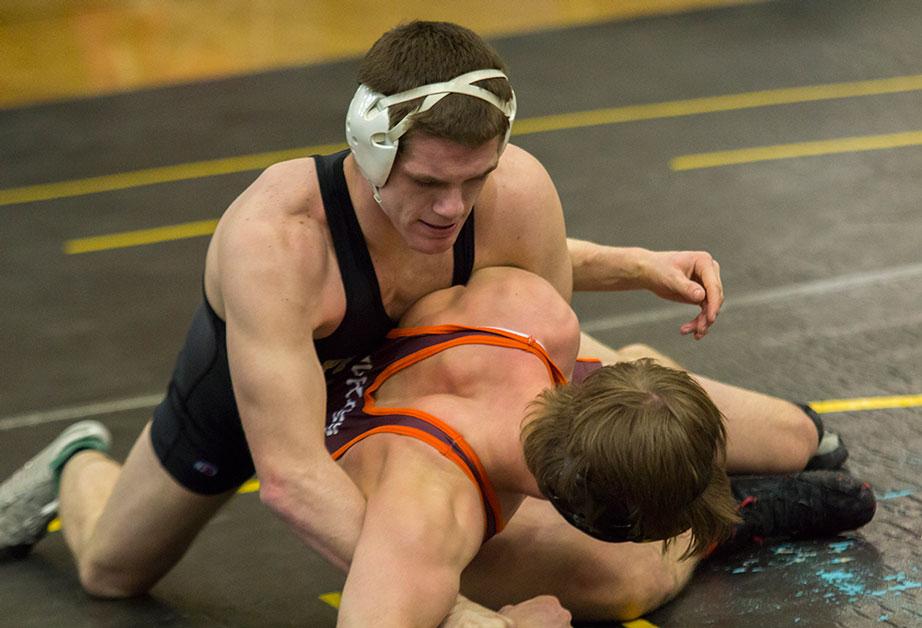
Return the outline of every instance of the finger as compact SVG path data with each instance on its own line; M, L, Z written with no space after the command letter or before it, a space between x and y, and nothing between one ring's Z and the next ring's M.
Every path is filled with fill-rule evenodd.
M682 335L686 335L698 332L700 320L704 315L699 313L695 318L688 322L680 326L680 332Z
M719 313L719 310L722 305L724 301L724 288L722 282L720 271L720 265L715 258L715 260L713 260L713 264L719 290L719 299L717 305L717 313Z
M704 302L702 305L702 311L696 319L697 324L696 327L695 338L699 339L705 336L707 333L709 325L709 316L706 314L708 303Z
M707 318L708 324L713 323L723 301L723 291L719 273L719 266L715 260L711 259L700 267L699 272L699 276L702 283L707 294L707 303L702 302L701 304Z

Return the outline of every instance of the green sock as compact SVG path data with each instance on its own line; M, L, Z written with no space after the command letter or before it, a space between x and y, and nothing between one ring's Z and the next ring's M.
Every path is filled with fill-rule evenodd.
M50 466L54 476L56 487L59 488L61 473L67 461L78 452L89 449L100 451L104 453L108 453L108 446L100 439L94 436L88 436L69 443L67 447L51 462Z

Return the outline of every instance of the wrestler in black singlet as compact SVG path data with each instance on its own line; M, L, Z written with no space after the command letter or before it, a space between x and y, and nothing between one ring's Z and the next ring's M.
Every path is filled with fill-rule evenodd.
M233 394L226 350L226 324L214 311L206 298L195 314L172 376L166 397L155 410L151 434L154 450L166 470L183 486L200 494L218 494L235 488L251 477L255 471ZM315 157L318 181L346 295L346 310L341 324L331 335L314 342L321 362L369 354L395 324L386 314L374 268L349 196L342 164L349 151L332 155ZM460 231L454 246L453 285L466 284L472 271L474 258L474 215L473 211Z

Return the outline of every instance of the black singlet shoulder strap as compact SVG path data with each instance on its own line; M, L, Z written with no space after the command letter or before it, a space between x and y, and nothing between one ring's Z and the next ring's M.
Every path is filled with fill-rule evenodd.
M367 352L369 342L373 347L395 325L385 311L377 278L369 252L350 197L343 170L343 162L349 150L331 155L315 157L317 175L327 221L331 234L346 296L346 311L340 326L329 336L315 341L315 346L322 360L335 357L345 357Z
M466 284L470 277L473 269L475 250L475 242L474 219L475 211L472 210L468 218L462 228L457 238L453 248L453 272L452 285L462 285Z

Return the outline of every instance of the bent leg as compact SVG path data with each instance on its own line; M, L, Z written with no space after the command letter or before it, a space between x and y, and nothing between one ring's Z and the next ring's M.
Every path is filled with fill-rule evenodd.
M815 453L818 445L818 435L816 425L799 407L788 401L746 389L730 385L702 376L690 373L708 394L726 419L727 439L727 471L732 474L751 473L783 473L803 470L811 456ZM605 363L634 360L647 357L672 368L684 369L673 360L645 345L635 344L616 350L606 346L584 333L581 339L580 354L599 358Z
M201 528L232 495L233 491L214 496L199 495L182 487L164 470L152 449L149 422L133 447L123 467L97 451L84 451L77 454L65 465L61 478L60 497L60 517L65 538L77 561L81 583L88 593L102 597L118 598L141 594L148 590L178 562Z
M504 531L486 543L462 575L462 593L479 603L495 609L544 594L554 595L578 620L630 620L655 609L674 597L688 581L698 561L695 557L682 561L678 559L688 546L679 539L663 554L662 543L607 543L593 539L567 524L547 501L527 497Z

